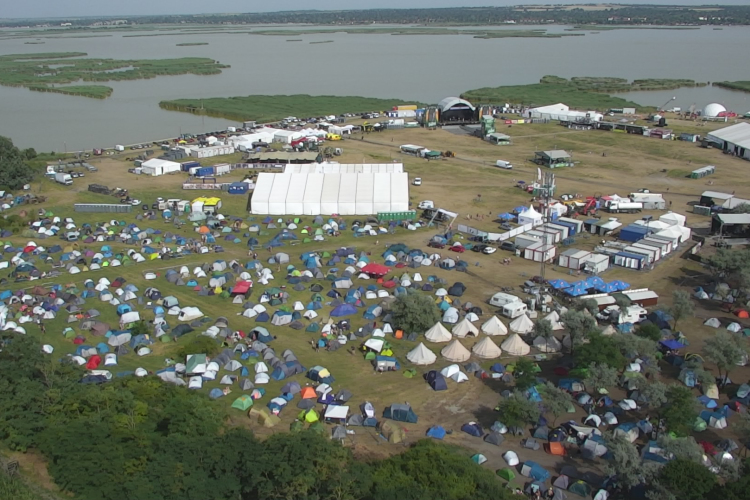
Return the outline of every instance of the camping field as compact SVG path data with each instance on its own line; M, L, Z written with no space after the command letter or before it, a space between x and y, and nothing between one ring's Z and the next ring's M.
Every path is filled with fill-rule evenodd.
M750 186L744 162L693 144L597 131L572 131L552 125L520 125L498 130L514 138L511 146L496 147L472 137L441 130L406 129L356 136L339 143L344 150L339 163L403 162L411 178L422 177L422 187L410 186L411 203L432 199L436 205L460 214L457 222L488 231L499 231L496 215L531 201L516 185L518 180L533 181L538 169L529 160L537 150L564 149L572 153L576 167L556 170L559 194L603 195L616 193L623 196L642 188L663 193L673 211L683 213L696 234L706 234L710 219L692 214L688 203L697 201L703 190L736 192L737 196L750 198ZM109 369L116 374L141 367L152 372L165 368L168 357L181 363L176 354L222 316L228 319L230 329L248 332L256 326L265 326L275 338L269 345L279 354L290 348L305 368L322 365L335 377L334 392L344 388L353 392L352 411L366 400L374 404L378 418L388 404L409 402L419 416L419 424L404 424L408 443L423 437L428 427L437 423L455 431L445 441L485 454L489 460L485 467L496 469L506 466L500 455L509 449L552 469L571 460L521 448L518 438L508 437L500 448L458 431L463 422L477 421L488 429L496 419L493 409L506 386L500 381L472 378L459 386L449 380L446 392L433 392L421 377L429 370L449 365L438 353L445 344L424 344L439 356L436 365L414 368L404 355L419 343L386 337L402 367L399 372L376 373L360 351L351 354L346 349L365 340L356 339L334 352L313 349L309 343L321 335L260 322L241 316L242 306L218 295L200 296L190 287L173 285L164 278L167 270L187 266L192 276L194 267L220 259L244 264L251 259L246 242L250 235L259 239L258 258L276 277L266 286L256 282L248 300L257 303L265 288L279 287L290 295L286 306L311 301L310 284L321 283L325 302L330 285L328 280L312 280L304 291L295 291L286 282L287 267L266 263L276 252L288 253L291 265L304 269L300 255L307 252L334 253L339 247L354 247L356 255L367 253L371 262L383 263L382 253L393 243L426 250L431 236L447 228L396 229L394 234L354 238L349 229L322 242L289 242L268 252L265 244L279 232L283 219L276 229L268 229L263 216L251 216L246 213L247 196L222 193L223 215L241 217L245 226L260 225L260 232L248 234L247 226L233 233L241 242L224 241L225 232L216 239L226 250L222 253L193 254L169 260L155 259L132 265L108 268L72 275L64 271L58 278L3 284L0 289L15 291L38 285L84 290L84 280L121 277L139 289L139 298L147 287L157 287L164 296L176 296L181 307L197 306L211 320L174 342L154 342L151 353L140 358L132 350ZM31 190L49 199L43 208L57 217L72 217L78 226L114 220L187 238L198 237L198 225L188 222L179 229L157 214L156 220L136 221L142 209L135 206L130 214L77 214L72 203L113 203L115 198L86 191L90 182L129 189L131 196L151 205L157 197L190 199L213 192L182 191L185 174L149 178L126 173L131 164L116 156L90 161L100 169L66 188L44 179L35 181ZM460 302L471 302L483 309L479 325L497 312L486 301L502 287L513 287L519 295L521 283L540 273L540 265L514 256L510 265L501 263L509 254L500 250L489 256L468 251L459 257L469 263L466 274L432 267L392 269L388 277L419 273L444 279L447 287L458 281L468 287ZM632 288L650 288L663 296L659 304L668 305L673 291L704 284L710 279L699 263L680 257L687 247L669 256L648 273L612 268L601 276L608 281L618 279L630 283ZM28 335L38 336L54 348L53 357L73 353L77 346L61 333L67 326L86 337L86 345L95 345L103 339L78 330L79 322L67 323L67 312L61 309L56 318L45 321L46 335L33 323L23 323ZM280 414L281 423L269 429L230 405L243 392L234 384L230 394L214 402L225 406L233 425L250 427L260 435L287 430L298 414L296 397ZM345 443L362 457L382 457L402 450L404 445L385 442L373 428L356 427ZM690 342L689 351L700 353L703 341L716 330L701 325L704 319L714 316L728 320L732 315L720 312L717 304L706 301L696 304L696 319L684 320L681 328ZM457 154L455 158L428 161L401 154L397 146L408 143ZM92 296L81 309L98 309L102 320L115 328L119 321L114 307ZM43 241L19 234L5 238L6 245L24 248L31 239L42 246L72 246L54 237ZM691 170L706 165L718 167L710 189L706 181L685 178ZM77 243L79 250L97 252L107 243L115 254L134 247L115 242ZM265 407L287 381L270 381L255 408ZM576 280L564 270L548 263L544 278ZM674 130L704 133L709 127L671 120ZM576 240L575 248L591 250L601 239L593 235ZM732 429L705 431L700 440L735 436ZM542 375L554 380L553 370L559 359L541 361ZM657 220L663 210L633 215L616 215L625 223L650 214ZM11 209L10 215L25 210L32 221L39 206L29 205ZM731 378L744 381L750 376L748 367L736 368ZM202 393L221 386L222 369L216 379L203 385ZM493 166L497 158L513 162L513 170L500 170ZM354 331L365 323L361 310L350 318ZM494 362L514 363L504 354L500 360L477 361L486 371ZM663 367L661 378L670 383L676 375L672 367ZM144 304L135 307L147 321L154 318ZM245 171L236 171L220 180L241 180ZM326 322L331 308L324 305L317 320ZM52 264L34 260L39 271L49 271ZM352 278L355 287L371 285L374 281ZM580 422L585 412L576 405L576 414L568 417ZM416 368L417 377L404 378L404 369ZM481 337L461 341L469 350ZM575 464L600 473L595 463ZM612 389L613 400L625 397L620 389ZM312 217L303 217L298 228L312 224ZM146 271L158 273L156 280L145 280ZM175 316L166 317L171 328L179 324ZM309 381L299 374L293 378L303 386ZM505 337L492 337L499 346ZM348 225L357 217L344 217ZM246 364L253 380L253 366ZM447 248L436 252L451 255ZM347 265L340 263L339 275Z

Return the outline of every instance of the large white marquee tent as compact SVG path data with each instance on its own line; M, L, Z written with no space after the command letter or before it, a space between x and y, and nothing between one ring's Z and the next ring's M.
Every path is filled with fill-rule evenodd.
M365 164L316 163L312 164L289 164L284 166L284 173L304 174L319 173L317 174L342 173L403 173L403 163Z
M259 215L369 215L381 212L402 212L409 210L408 173L296 173L286 174L260 173L251 200L251 213Z

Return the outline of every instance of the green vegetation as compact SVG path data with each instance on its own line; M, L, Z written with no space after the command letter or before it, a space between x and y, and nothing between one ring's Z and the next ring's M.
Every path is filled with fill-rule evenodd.
M188 42L184 43L179 43L175 45L179 47L188 46L196 46L209 45L209 43L207 42Z
M104 98L111 94L112 88L101 86L50 87L54 85L81 82L100 82L147 79L155 77L186 74L205 75L219 74L223 68L229 67L208 58L190 58L151 60L123 60L83 58L87 53L72 52L68 53L52 53L18 54L0 56L0 85L30 88L37 91L55 92L97 98Z
M19 478L15 477L13 478L9 477L4 473L0 473L0 498L18 500L43 500L42 496L38 495L27 485Z
M301 117L318 116L330 114L357 113L390 109L397 104L417 104L396 99L385 99L345 96L280 95L278 96L252 95L243 97L196 99L184 99L160 102L159 106L165 110L179 111L237 120L255 120L261 122L271 122L291 115Z
M112 94L113 90L111 87L99 85L83 85L75 86L53 87L41 85L33 85L28 87L30 90L42 92L49 92L80 96L92 98L103 99L107 98Z
M464 92L461 97L479 103L503 103L507 102L530 105L546 105L558 102L562 102L574 108L605 110L613 108L634 107L644 110L650 109L621 98L608 95L605 93L652 90L664 90L685 87L699 87L707 84L684 79L643 79L630 82L626 79L610 77L576 77L569 79L548 75L542 78L538 84L481 88Z
M124 377L101 386L78 383L86 370L71 363L42 354L39 338L2 333L4 347L0 355L0 403L4 410L0 416L0 440L15 450L39 449L48 461L50 474L62 490L82 500L114 500L136 498L158 500L196 498L210 500L268 498L377 500L397 497L408 500L439 498L451 500L485 499L502 500L511 495L491 471L472 464L465 451L430 441L421 441L401 455L370 463L355 460L350 450L327 437L331 430L319 424L295 433L278 433L261 442L246 428L226 425L226 411L201 393L164 383L156 377ZM13 481L0 481L0 490L13 493L8 498L34 499L27 489Z
M391 310L396 327L401 329L408 334L414 332L422 332L427 330L440 321L441 317L438 308L430 296L419 292L414 292L398 296L391 306Z
M289 29L257 30L249 34L258 35L283 36L309 34L328 34L335 33L358 34L420 35L467 35L482 39L505 38L558 38L572 36L584 36L584 33L548 33L546 29L520 30L496 30L458 29L446 27L415 27L401 28L383 27L319 28L301 29L303 30ZM322 42L310 42L314 43L324 43Z
M331 40L327 40L323 41L315 41L309 43L311 44L319 44L332 43L335 41Z
M713 85L715 86L732 90L742 91L746 92L750 92L750 81L725 81L723 82L714 82Z
M26 184L32 180L34 173L25 162L32 158L37 155L32 148L22 151L15 147L10 139L0 136L0 186L13 190L21 188Z

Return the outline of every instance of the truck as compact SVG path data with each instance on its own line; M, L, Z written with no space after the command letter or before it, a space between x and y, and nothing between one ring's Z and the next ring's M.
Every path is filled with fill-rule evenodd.
M497 160L495 166L502 169L512 169L513 165L509 161L501 160Z
M122 145L115 145L114 149L118 152L122 152L125 151L125 147Z
M422 209L422 210L435 208L434 206L434 202L430 200L422 200L418 205L418 209Z
M69 186L73 184L73 181L71 175L67 173L62 172L58 172L56 173L55 174L55 181L59 183L64 185Z
M637 202L631 202L615 201L608 204L606 208L608 212L613 213L637 213L643 211L643 203Z

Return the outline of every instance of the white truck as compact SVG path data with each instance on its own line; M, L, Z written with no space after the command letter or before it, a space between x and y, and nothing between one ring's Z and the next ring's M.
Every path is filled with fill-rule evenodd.
M73 181L71 175L67 173L61 172L57 172L54 177L56 182L64 185L69 186L73 184Z
M419 203L418 208L423 210L430 209L435 209L434 202L430 200L424 200Z
M497 160L495 166L502 169L513 169L513 165L509 161L501 160Z
M637 213L643 211L643 203L638 202L622 201L613 201L606 206L606 210L611 213Z
M115 148L115 151L121 152L125 151L125 147L122 145L115 145L114 150Z

